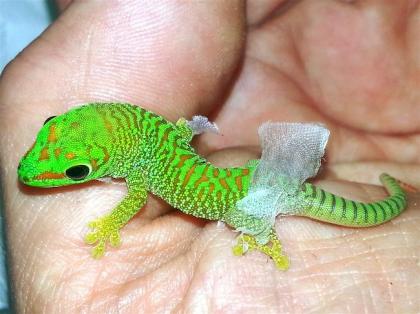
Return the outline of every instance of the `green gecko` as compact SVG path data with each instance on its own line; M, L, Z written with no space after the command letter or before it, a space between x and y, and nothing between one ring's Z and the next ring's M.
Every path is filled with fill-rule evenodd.
M289 264L287 257L283 255L280 242L274 229L274 219L278 212L270 209L279 199L265 205L265 189L253 191L261 196L253 203L254 197L249 204L268 208L269 213L249 210L244 202L253 185L253 177L261 160L252 160L242 167L221 168L210 163L196 153L190 143L194 135L203 131L184 119L180 119L175 124L156 114L136 106L120 103L91 103L73 109L64 114L47 119L38 134L35 143L23 157L18 165L18 179L26 185L44 188L78 184L104 177L125 178L129 190L124 199L108 214L89 223L91 230L85 237L85 242L94 246L92 250L93 257L98 258L104 254L107 244L117 247L120 243L120 229L145 205L148 191L159 196L171 205L187 214L211 220L222 221L241 232L233 249L234 255L241 255L249 250L256 249L271 257L279 269L287 269ZM379 178L391 196L377 202L365 203L344 199L309 183L297 183L289 190L290 179L279 177L278 182L284 199L296 208L291 213L342 226L365 227L379 225L399 215L406 207L406 195L395 179L385 173ZM207 121L203 129L210 129L215 127ZM273 197L273 192L268 192L267 198Z

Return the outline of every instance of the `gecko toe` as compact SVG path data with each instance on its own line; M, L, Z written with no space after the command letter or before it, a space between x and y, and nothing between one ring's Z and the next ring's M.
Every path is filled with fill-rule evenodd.
M279 270L287 270L289 267L289 263L290 265L289 258L288 260L287 256L283 255L279 254L281 255L276 255L272 256L272 258L276 266Z
M97 241L98 243L98 234L95 232L89 232L85 237L84 239L85 243L91 245L96 243Z
M271 231L270 238L268 242L264 244L259 244L256 237L248 234L244 234L240 235L237 239L237 243L232 249L234 255L239 256L244 255L248 251L257 250L263 253L272 259L276 267L280 270L287 270L289 267L289 261L287 257L282 252L282 248L281 244L276 235L274 231Z
M95 258L99 258L103 256L106 250L107 243L114 247L119 246L121 242L118 225L110 216L105 216L90 222L88 226L93 230L87 234L84 239L87 244L91 245L96 244L96 245L92 250L92 256Z
M118 231L116 231L109 236L110 245L114 247L118 247L121 243L121 240L120 235Z
M104 241L100 241L99 244L98 244L92 249L91 253L92 257L96 259L100 259L104 255L105 251L105 243Z

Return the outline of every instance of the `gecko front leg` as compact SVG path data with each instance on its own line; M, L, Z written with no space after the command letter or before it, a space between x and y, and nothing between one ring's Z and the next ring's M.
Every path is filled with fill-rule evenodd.
M94 258L99 258L103 256L105 252L107 241L110 245L115 247L119 245L121 241L119 232L122 227L145 205L147 197L147 192L144 177L139 173L131 173L126 179L128 189L128 193L124 199L108 214L91 221L88 226L93 230L86 235L85 240L86 244L96 244L91 252Z

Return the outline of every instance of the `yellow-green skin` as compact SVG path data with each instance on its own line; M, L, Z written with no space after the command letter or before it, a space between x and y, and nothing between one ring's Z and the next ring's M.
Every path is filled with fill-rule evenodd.
M243 167L227 168L216 167L198 155L190 145L194 132L182 118L175 125L160 116L136 106L119 103L93 103L72 109L66 113L48 120L40 130L33 146L21 160L18 169L19 180L26 185L46 188L83 183L104 177L125 178L129 193L111 213L88 223L93 230L85 237L86 243L95 244L92 253L94 257L100 257L104 254L107 242L116 247L120 242L119 230L145 205L148 192L158 195L174 207L188 214L207 219L223 221L245 234L238 238L238 245L234 247L234 254L241 255L248 249L258 249L272 258L279 269L288 268L288 260L281 252L281 246L269 220L251 215L236 207L237 202L247 194L257 162L251 161ZM302 208L296 214L339 225L355 227L366 227L380 224L393 218L402 212L406 206L406 195L395 180L384 173L380 178L390 194L389 198L373 203L364 203L347 200L327 192L308 183L303 184L298 198Z

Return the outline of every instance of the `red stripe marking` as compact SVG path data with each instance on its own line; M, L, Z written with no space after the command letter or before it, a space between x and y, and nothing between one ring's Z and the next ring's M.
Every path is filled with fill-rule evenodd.
M215 188L215 184L213 183L209 183L209 194L211 194L214 190Z
M182 184L182 187L185 187L190 179L191 175L193 174L196 167L196 165L193 165L187 173Z
M235 179L235 183L238 188L238 190L242 190L242 176L237 176Z
M193 155L183 155L178 158L180 158L180 162L176 165L177 168L181 168L185 163L188 160L194 157Z
M200 184L209 180L209 179L206 174L207 171L209 167L209 165L206 165L200 178L195 182L194 187L197 188Z
M216 192L216 197L218 201L221 201L222 194L220 190Z
M50 126L48 138L47 139L49 143L54 142L58 141L57 140L56 130L56 126L57 125L53 124Z
M41 180L56 179L60 179L65 178L65 175L61 173L45 172L35 177L36 180Z
M224 178L220 178L222 179L219 179L220 184L226 189L229 189L229 187L225 179Z
M98 168L97 161L94 159L92 159L90 160L91 164L93 170L97 170Z

